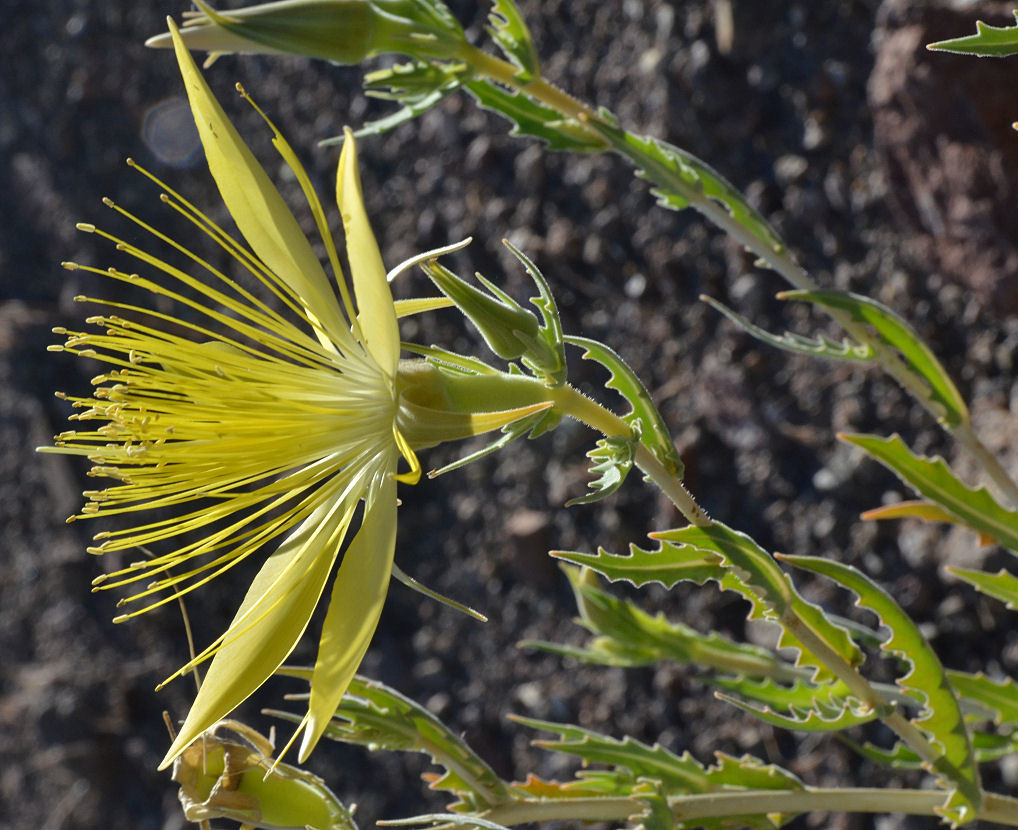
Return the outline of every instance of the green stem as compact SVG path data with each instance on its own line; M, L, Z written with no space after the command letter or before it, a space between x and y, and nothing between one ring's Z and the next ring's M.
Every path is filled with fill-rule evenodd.
M854 813L895 813L936 816L945 799L945 792L932 790L861 788L808 788L801 790L731 791L668 797L668 803L674 816L680 821L776 813L792 814L816 811ZM498 806L480 817L506 826L543 821L623 821L640 810L639 802L623 797L592 797L579 799L519 800ZM988 792L976 819L1018 828L1018 799Z
M805 270L796 263L785 246L774 246L751 232L736 220L721 204L699 192L674 171L639 152L637 148L624 143L612 143L614 149L647 172L649 180L665 189L680 195L710 221L766 263L796 289L815 290L819 287ZM459 57L471 66L478 74L523 93L559 112L565 118L580 124L602 122L600 116L592 109L542 78L537 78L528 82L521 80L516 66L469 45ZM868 329L842 310L826 308L825 312L855 340L873 348L877 360L898 383L940 421L939 415L929 405L929 391L921 379L911 372L896 352L870 333ZM1018 508L1018 485L975 435L967 422L955 428L943 426L970 455L1014 506ZM592 135L602 135L592 129Z
M621 418L571 386L565 385L548 390L548 397L559 411L587 425L607 436L630 436L633 428ZM681 480L671 474L657 458L642 444L638 444L635 461L637 465L661 490L673 503L690 523L699 526L707 525L711 520L682 484Z

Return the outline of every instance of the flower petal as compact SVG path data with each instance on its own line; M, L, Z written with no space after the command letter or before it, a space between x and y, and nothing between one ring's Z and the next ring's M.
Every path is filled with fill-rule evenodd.
M367 350L381 367L394 377L398 363L400 347L399 334L392 298L380 252L369 222L363 202L355 141L352 133L347 127L337 175L337 203L342 216L346 238L346 249L357 303L360 326Z
M390 472L372 501L366 504L364 518L360 529L347 550L336 578L321 638L318 656L312 678L308 713L304 721L305 728L299 755L300 763L306 759L329 723L366 652L378 623L390 581L396 537L396 483Z
M159 767L164 769L194 740L248 697L275 671L292 650L303 633L323 590L353 513L353 505L347 500L322 504L292 533L266 561L254 579L212 662L184 723Z
M303 301L315 325L340 342L348 328L327 277L318 258L280 194L233 126L212 93L187 50L174 23L168 19L178 62L209 167L222 197L237 226L255 254Z

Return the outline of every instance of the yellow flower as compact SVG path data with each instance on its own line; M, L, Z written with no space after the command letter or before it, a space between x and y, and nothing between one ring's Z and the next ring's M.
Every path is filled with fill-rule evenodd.
M321 636L299 756L303 761L317 742L365 653L378 621L393 568L398 481L416 483L421 469L400 425L415 407L400 405L398 316L363 203L354 140L348 132L340 159L336 187L353 290L351 296L320 204L291 148L274 128L274 145L300 181L326 246L339 296L292 213L219 106L171 24L176 53L210 170L247 247L147 172L167 192L162 198L212 238L289 311L286 316L204 260L107 200L108 204L205 270L205 281L88 224L78 227L105 237L161 275L156 278L66 264L129 283L160 299L142 306L82 297L114 310L87 320L101 331L67 332L67 344L53 348L104 361L109 367L95 379L91 398L72 398L80 428L60 434L52 451L88 457L94 463L90 475L116 480L116 485L84 494L89 500L77 518L137 515L151 509L177 510L171 518L144 519L132 527L97 533L93 554L163 546L171 549L96 580L105 588L141 583L144 587L123 602L145 605L117 620L140 614L199 587L272 542L277 547L260 568L228 629L174 677L211 658L201 689L160 767L166 767L193 741L256 690L289 655L308 625L362 501L364 506L359 530L347 547L335 579ZM462 435L495 428L542 407L471 420ZM165 310L166 297L186 309L176 317ZM408 473L396 473L401 455L410 464ZM424 300L415 309L437 305Z

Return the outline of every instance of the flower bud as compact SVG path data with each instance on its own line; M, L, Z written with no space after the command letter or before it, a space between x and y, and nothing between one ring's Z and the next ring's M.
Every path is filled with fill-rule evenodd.
M400 53L422 58L453 57L465 42L463 31L451 16L430 11L412 0L279 0L220 13L200 0L195 1L201 11L187 20L179 32L188 49L218 53L297 54L344 64L356 64L367 58L384 53ZM170 34L162 34L149 39L145 45L157 48L171 47Z
M174 762L173 780L180 784L179 798L186 818L193 822L224 818L271 830L302 830L307 827L323 830L357 830L349 812L317 776L287 764L271 761L272 745L266 738L241 722L221 721L191 744Z

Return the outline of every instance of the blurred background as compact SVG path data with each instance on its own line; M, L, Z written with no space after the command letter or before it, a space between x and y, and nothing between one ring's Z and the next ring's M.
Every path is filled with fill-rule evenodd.
M662 137L704 157L751 197L822 285L873 295L911 319L957 379L986 443L1018 470L1014 357L1018 341L1018 155L1013 63L926 53L924 43L973 31L975 17L1000 26L1009 22L1011 3L886 0L521 0L548 77L587 102L607 106L628 128ZM919 452L953 454L951 444L889 381L860 367L817 363L764 349L696 300L712 294L767 328L813 333L824 323L772 299L785 286L697 217L660 210L624 161L611 156L571 157L548 153L459 95L421 119L359 145L367 204L387 263L473 235L474 245L452 260L462 275L477 269L522 300L532 288L499 243L507 236L536 261L553 284L567 331L606 340L637 370L655 396L685 461L688 484L706 510L775 551L833 556L863 568L891 589L954 669L1018 672L1016 616L939 577L946 562L995 570L1005 560L967 533L919 524L862 524L859 511L908 496L893 477L834 440L837 430L900 432ZM185 825L168 775L154 772L168 742L160 712L182 718L194 687L182 679L156 695L154 685L188 659L181 620L174 606L113 627L115 596L90 593L91 579L117 563L98 561L83 551L96 527L62 521L79 508L85 468L75 460L33 452L63 428L69 410L52 392L84 393L95 370L84 361L46 352L53 325L75 326L89 312L71 299L81 293L113 297L118 286L58 266L63 259L106 267L114 254L73 225L84 220L126 235L137 233L99 202L105 194L183 240L192 233L159 204L157 190L123 163L131 155L216 218L227 221L203 162L171 53L147 51L142 42L187 8L184 0L0 0L0 384L0 828L167 830ZM622 550L679 519L636 475L606 503L563 509L563 502L584 492L591 433L567 423L554 433L402 493L397 562L420 581L489 614L484 626L395 585L362 671L422 702L462 733L503 776L570 776L570 762L531 748L532 734L505 719L510 712L633 736L709 762L715 749L786 764L813 785L915 783L862 764L829 738L790 736L723 708L687 668L671 665L630 671L581 666L515 646L523 638L582 643L568 586L547 550ZM338 151L315 143L390 111L359 92L362 70L292 59L224 57L206 75L272 174L278 171L262 122L232 91L239 80L290 139L322 195L331 194ZM442 807L418 780L425 760L328 745L308 764L358 809L361 825ZM698 628L765 642L770 633L746 626L744 603L711 589L641 592L645 604ZM192 596L187 604L201 644L218 635L238 605L250 569ZM447 311L405 324L404 338L488 357L479 338ZM933 827L935 822L815 815L797 821L803 827ZM241 714L263 732L273 724L257 712L299 687L271 682ZM454 0L448 4L479 44L488 4ZM607 378L572 354L571 377L593 394ZM806 596L847 612L844 597L804 582ZM986 784L1018 793L1018 768L1004 766ZM474 445L428 452L428 468L449 462ZM425 290L416 274L396 289L405 295ZM283 176L283 194L299 205L295 184Z

